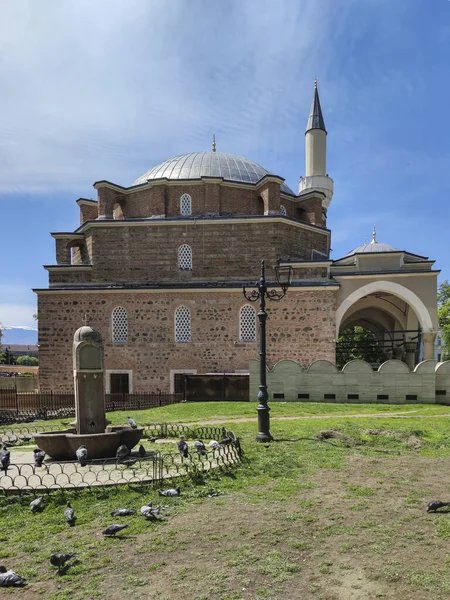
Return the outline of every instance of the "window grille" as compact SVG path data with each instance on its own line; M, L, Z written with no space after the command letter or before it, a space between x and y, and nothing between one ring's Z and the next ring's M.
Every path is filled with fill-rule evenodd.
M241 308L240 313L240 341L249 341L251 342L256 341L256 314L254 308L250 305L246 305Z
M118 342L120 343L127 342L128 334L128 318L126 309L122 307L116 307L112 313L112 338L113 342Z
M180 211L181 215L191 215L191 198L189 194L183 194L180 198Z
M191 342L191 337L190 311L189 308L185 306L181 306L176 309L175 314L175 342Z
M178 249L178 268L181 270L192 270L192 250L189 245L183 244Z
M286 209L284 205L280 205L280 214L283 216L287 216L287 214Z

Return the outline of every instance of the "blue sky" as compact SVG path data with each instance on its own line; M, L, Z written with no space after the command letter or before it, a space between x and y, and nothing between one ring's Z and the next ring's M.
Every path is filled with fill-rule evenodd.
M36 302L31 287L47 287L47 273L41 265L55 263L53 232L74 230L78 223L77 197L96 197L93 182L104 178L125 186L154 165L180 153L209 150L215 132L219 151L243 155L285 178L288 185L296 191L300 174L304 174L304 131L312 95L314 75L318 77L320 97L328 134L328 172L335 182L335 192L328 216L334 258L340 257L369 237L376 222L379 241L435 259L442 278L450 278L450 260L445 246L449 220L450 171L450 2L446 0L259 0L126 0L39 0L16 0L0 3L0 190L2 259L0 263L0 322L6 325L32 325Z

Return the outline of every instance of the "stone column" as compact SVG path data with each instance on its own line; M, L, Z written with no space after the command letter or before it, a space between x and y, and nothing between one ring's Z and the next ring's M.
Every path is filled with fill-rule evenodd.
M416 347L417 345L415 341L407 341L406 343L405 341L406 359L406 363L412 372L414 370L415 366L415 355Z
M424 348L424 360L434 360L434 344L437 332L429 332L422 332L422 336Z

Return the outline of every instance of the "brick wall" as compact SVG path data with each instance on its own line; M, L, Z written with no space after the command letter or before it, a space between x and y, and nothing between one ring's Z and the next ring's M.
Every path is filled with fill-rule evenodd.
M247 303L241 292L237 291L190 293L169 292L161 293L90 293L38 294L39 333L40 390L69 391L73 390L72 349L74 331L82 325L84 314L88 315L90 325L101 330L105 343L105 369L133 370L133 391L169 391L170 369L196 369L198 373L242 370L248 369L249 359L258 357L258 342L239 342L239 309ZM334 360L335 292L319 289L315 291L302 291L290 290L281 302L268 302L267 341L267 357L269 367L284 358L292 358L305 366L318 358ZM111 313L115 306L123 306L128 312L129 335L127 344L113 344L111 340ZM192 343L174 343L174 311L182 304L190 308Z

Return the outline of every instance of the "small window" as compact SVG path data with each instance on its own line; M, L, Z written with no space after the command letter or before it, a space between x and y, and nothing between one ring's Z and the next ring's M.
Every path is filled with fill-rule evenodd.
M406 394L405 399L408 400L417 400L418 396L415 394Z
M129 394L129 373L110 373L110 394Z
M446 396L446 389L437 389L436 391L436 395L445 396Z
M347 394L347 399L350 400L359 400L359 394Z
M189 194L183 194L180 198L180 211L181 215L191 215L191 198Z
M299 398L297 399L309 399L309 393L298 393L297 397Z
M283 393L273 393L273 399L283 399L285 398L285 394Z
M250 305L246 305L241 308L240 313L240 341L252 342L256 341L256 314L254 308Z
M176 309L175 314L175 342L191 342L191 333L190 312L189 308L185 306L181 306Z
M284 216L288 216L287 215L286 209L284 205L280 205L280 215Z
M389 400L389 395L383 394L378 394L377 396L377 400Z
M112 313L112 341L118 343L122 343L127 342L128 334L128 318L126 309L122 307L115 307Z
M179 270L192 270L192 250L189 245L183 244L178 249L178 266Z
M325 400L330 399L328 400L332 399L331 400L336 398L336 395L334 394L330 394L331 393L327 394L324 394L324 398Z

